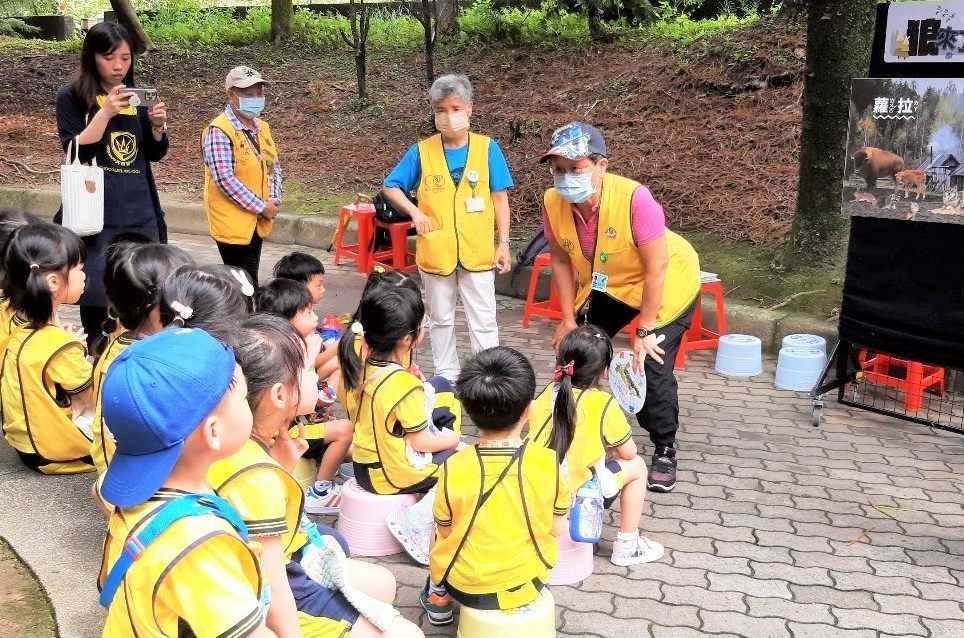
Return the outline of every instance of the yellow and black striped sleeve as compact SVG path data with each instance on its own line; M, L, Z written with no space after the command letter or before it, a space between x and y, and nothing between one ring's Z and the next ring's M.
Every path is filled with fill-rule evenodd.
M47 379L56 384L69 394L78 394L91 387L93 378L93 365L87 360L84 346L79 342L73 341L58 348L47 361L44 367L44 373Z
M396 419L404 434L412 434L417 433L427 428L429 416L426 411L425 398L425 392L420 384L413 387L398 401L393 410Z
M218 493L236 508L252 537L267 536L280 536L290 531L286 516L286 486L277 469L266 465L248 468L219 488Z

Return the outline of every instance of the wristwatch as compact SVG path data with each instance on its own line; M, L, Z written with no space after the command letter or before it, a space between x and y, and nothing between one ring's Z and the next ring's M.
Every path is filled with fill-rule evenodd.
M636 336L641 339L647 337L656 333L656 328L646 328L638 327L636 330Z

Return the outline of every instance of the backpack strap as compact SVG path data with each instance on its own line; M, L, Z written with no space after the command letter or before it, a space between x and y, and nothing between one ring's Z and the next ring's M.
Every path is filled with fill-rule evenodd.
M118 588L132 565L143 553L145 549L176 521L191 516L198 516L212 513L228 522L238 533L246 543L248 539L247 528L235 509L224 499L213 494L189 494L167 502L159 509L150 522L136 534L128 538L120 555L108 573L101 589L99 602L105 609L109 608Z

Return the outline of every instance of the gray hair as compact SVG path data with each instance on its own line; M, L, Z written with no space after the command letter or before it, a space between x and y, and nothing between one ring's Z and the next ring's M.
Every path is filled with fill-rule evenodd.
M466 102L471 102L473 97L473 92L471 83L468 77L463 74L447 74L439 77L435 80L428 91L428 99L433 106L450 95L455 95Z

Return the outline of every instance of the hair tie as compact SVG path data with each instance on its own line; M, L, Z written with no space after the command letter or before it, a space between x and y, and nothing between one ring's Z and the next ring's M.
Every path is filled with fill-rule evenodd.
M351 324L350 329L353 334L361 336L364 335L364 330L363 325L358 321L356 321Z
M181 319L182 323L193 316L193 308L186 306L175 300L170 303L171 309L177 313L177 318Z
M567 364L563 365L557 364L554 369L554 380L559 381L565 376L572 376L574 372L574 360L570 360Z
M31 263L29 266L30 270L34 270L35 269L39 270L40 269L39 264L35 263Z
M231 273L241 286L241 291L244 296L250 297L255 293L253 285L244 272L238 269L232 269Z
M372 270L374 273L381 274L385 274L386 270L383 266L379 265L375 265Z

